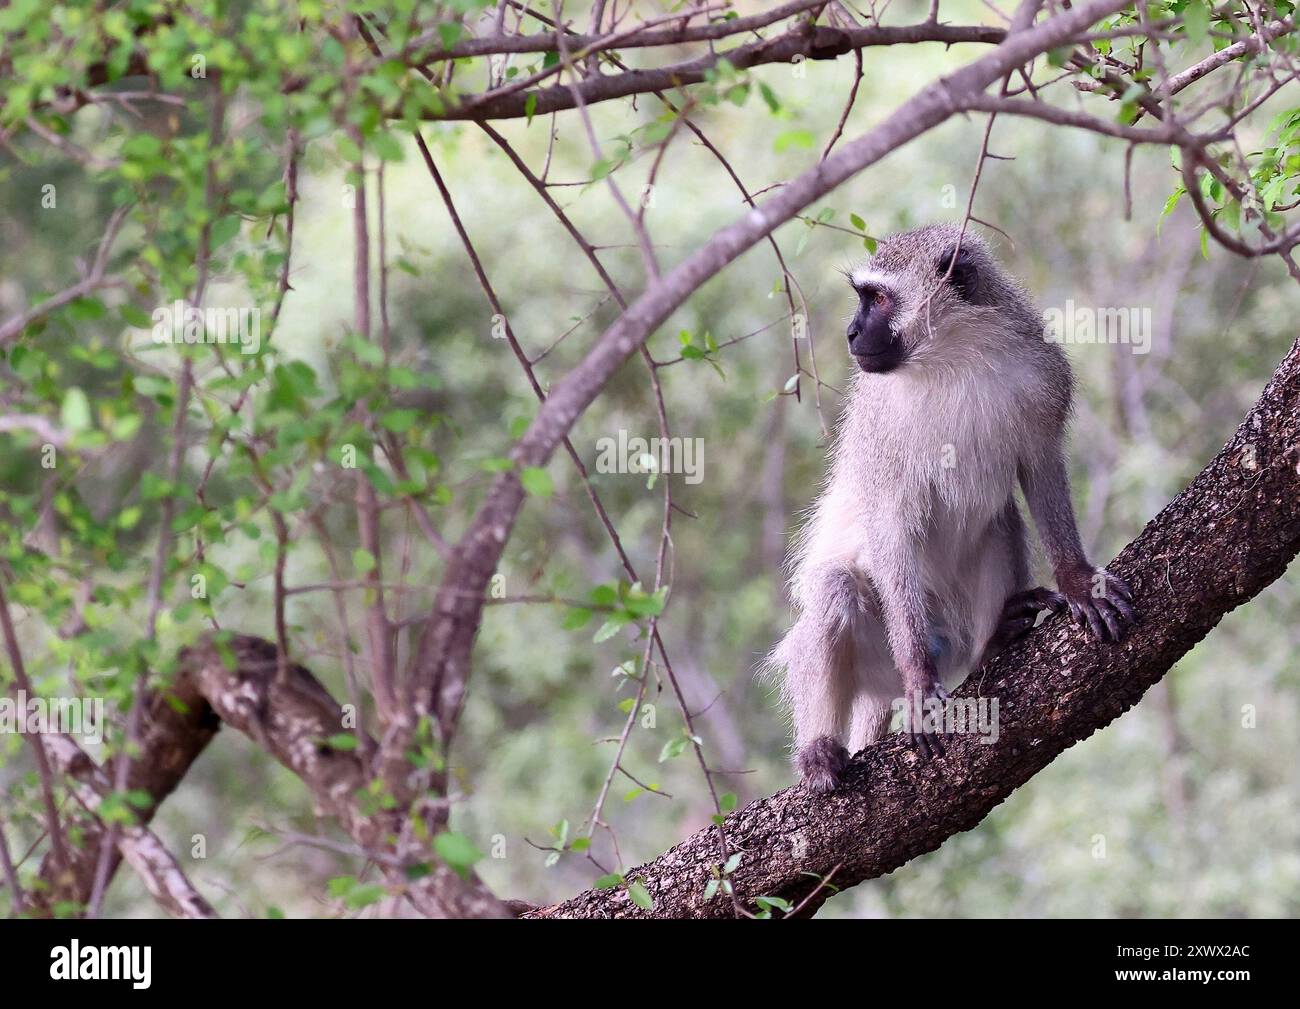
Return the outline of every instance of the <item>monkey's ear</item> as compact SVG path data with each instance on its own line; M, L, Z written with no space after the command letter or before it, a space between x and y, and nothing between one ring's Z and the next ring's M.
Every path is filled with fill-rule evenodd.
M936 265L936 272L941 277L947 276L948 282L955 292L965 301L971 301L977 292L979 285L979 276L974 257L967 248L962 248L957 252L955 264L952 259L954 250L950 248L941 255ZM951 263L951 272L948 271Z

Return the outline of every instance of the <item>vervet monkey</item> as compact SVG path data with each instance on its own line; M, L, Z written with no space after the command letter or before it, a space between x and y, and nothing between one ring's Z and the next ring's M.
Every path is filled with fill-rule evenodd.
M873 257L848 275L859 301L847 331L849 351L857 365L835 440L827 483L793 549L791 592L799 618L768 659L770 667L785 670L784 693L792 709L797 767L806 786L819 793L835 789L850 754L884 734L896 699L903 700L904 725L922 756L943 752L938 738L915 719L994 652L1032 627L1040 610L1067 610L1101 640L1119 641L1136 618L1129 589L1119 578L1091 565L1082 549L1073 512L1063 445L1074 380L1061 347L1045 338L1044 320L1020 285L1003 270L980 239L954 226L932 225L881 240ZM1027 533L1014 495L1018 480L1060 589L1029 588Z

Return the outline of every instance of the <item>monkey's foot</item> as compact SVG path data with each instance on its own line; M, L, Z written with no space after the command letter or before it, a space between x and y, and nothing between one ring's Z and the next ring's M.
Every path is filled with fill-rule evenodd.
M1093 569L1085 567L1063 578L1058 576L1061 590L1073 619L1082 626L1087 626L1095 637L1104 641L1118 642L1124 637L1131 625L1137 622L1138 616L1132 604L1132 592L1123 580L1103 569Z
M997 645L1004 645L1018 640L1034 627L1039 613L1046 611L1054 613L1066 610L1068 603L1065 596L1045 587L1038 587L1014 594L1006 600L994 638Z
M849 761L849 755L845 747L832 736L822 736L802 748L798 753L796 764L805 786L815 793L823 794L834 790L840 782L843 772Z
M904 698L906 706L903 719L903 728L908 734L911 745L923 760L945 756L945 750L939 734L942 729L942 706L951 696L939 680L935 679L926 685L906 688Z

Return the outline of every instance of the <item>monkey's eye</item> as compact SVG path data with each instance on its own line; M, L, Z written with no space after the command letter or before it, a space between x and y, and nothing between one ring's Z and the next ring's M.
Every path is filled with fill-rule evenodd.
M883 308L887 305L889 300L888 297L883 290L876 290L872 299L873 303L878 307Z

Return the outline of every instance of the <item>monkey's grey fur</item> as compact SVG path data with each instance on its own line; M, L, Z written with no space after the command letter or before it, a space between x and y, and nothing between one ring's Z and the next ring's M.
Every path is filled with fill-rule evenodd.
M838 427L827 483L793 549L791 587L799 618L768 659L771 669L785 669L784 692L793 714L797 766L808 787L821 792L835 788L849 756L885 732L894 702L903 697L905 722L922 752L942 751L937 738L913 720L926 702L947 697L943 682L955 685L1001 645L1032 627L1039 610L1067 608L1101 638L1118 640L1135 617L1126 585L1090 564L1081 547L1071 504L1063 445L1073 386L1068 360L1058 345L1045 340L1042 316L977 236L936 224L882 240L873 258L849 275L861 302L849 328L850 348L859 365ZM1027 533L1014 495L1018 479L1061 590L1029 589Z

